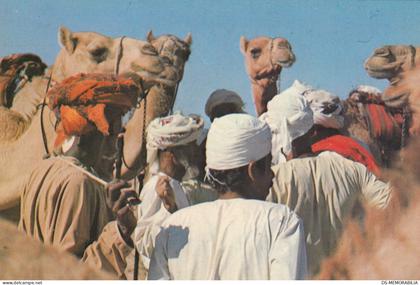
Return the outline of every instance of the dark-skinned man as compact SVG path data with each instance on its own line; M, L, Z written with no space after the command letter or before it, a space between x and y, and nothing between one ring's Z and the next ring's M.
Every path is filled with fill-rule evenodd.
M54 155L37 165L24 185L21 201L21 215L19 228L35 239L41 242L72 253L94 267L112 272L124 279L125 257L132 249L133 244L130 235L134 228L132 224L134 217L128 206L127 199L136 199L134 191L127 189L127 183L120 181L108 183L99 177L98 172L111 173L116 152L116 139L122 129L122 117L129 109L135 107L141 86L134 75L115 76L96 74L79 74L63 81L48 92L47 102L58 118ZM123 258L114 258L119 255Z

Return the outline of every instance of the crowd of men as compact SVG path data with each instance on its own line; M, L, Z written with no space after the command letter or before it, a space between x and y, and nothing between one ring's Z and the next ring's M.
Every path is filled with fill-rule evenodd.
M290 87L274 97L268 104L266 113L258 118L245 113L242 98L231 90L219 89L211 94L205 106L205 112L212 123L207 133L204 127L204 120L196 115L183 115L179 113L153 120L147 128L147 151L148 177L140 193L124 180L105 182L96 169L116 157L116 139L122 134L122 116L138 103L133 97L132 78L106 78L121 87L101 92L79 92L84 80L103 80L87 76L70 87L58 84L48 94L48 102L59 120L54 155L35 167L23 190L19 228L37 240L74 254L93 267L115 273L120 278L127 278L127 260L135 248L148 279L309 279L318 273L323 259L333 253L347 218L355 205L361 199L375 207L386 208L391 197L391 186L378 178L380 171L368 149L361 142L341 134L339 130L343 124L340 101L336 96L324 90L317 90L297 81Z

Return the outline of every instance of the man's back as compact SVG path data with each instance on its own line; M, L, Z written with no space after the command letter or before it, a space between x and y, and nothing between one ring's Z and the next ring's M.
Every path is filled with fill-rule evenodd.
M361 196L370 204L379 208L387 207L391 190L388 185L378 179L361 164L347 159L333 152L324 152L315 157L296 159L291 160L285 163L281 163L273 167L275 175L273 186L266 201L284 204L288 206L298 214L303 220L307 245L309 270L313 274L319 270L320 261L333 250L342 230L344 220L351 210L356 200Z
M161 231L156 240L155 250L152 257L149 273L149 279L255 279L301 279L305 277L306 271L306 255L301 220L286 207L261 201L236 198L204 203L180 210L166 220Z
M112 218L111 213L106 205L104 187L95 181L75 166L81 167L80 162L70 157L53 157L43 161L34 169L25 185L21 198L21 215L19 228L29 235L46 244L50 244L81 257L86 247L98 238L103 228Z

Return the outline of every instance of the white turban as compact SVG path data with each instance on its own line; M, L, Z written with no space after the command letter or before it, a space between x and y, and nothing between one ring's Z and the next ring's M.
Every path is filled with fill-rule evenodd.
M313 118L313 113L305 97L302 96L305 91L313 89L309 86L307 86L295 80L292 86L275 96L273 98L267 105L267 112L260 116L260 119L269 125L273 135L272 142L272 155L273 157L272 164L275 164L286 161L285 157L282 155L282 151L286 154L290 153L293 150L291 144L293 140L307 133L312 127L314 123Z
M208 133L206 145L206 155L207 169L222 170L226 170L238 168L247 165L253 161L257 161L269 154L271 150L271 132L269 126L263 122L252 116L247 114L230 114L214 120Z
M175 114L170 116L154 119L149 125L147 129L147 161L151 167L155 172L157 165L157 156L158 150L163 150L170 147L185 145L196 140L200 137L204 124L203 119L196 115L185 116L181 114Z
M245 105L244 104L240 96L236 93L232 91L224 89L219 89L212 92L207 101L205 107L205 112L207 116L210 116L212 112L213 108L214 108L219 105L224 104L233 104L241 108Z
M334 95L328 91L322 90L307 90L304 94L309 103L312 110L314 114L314 123L329 128L339 129L343 128L344 124L344 118L342 114L343 107L342 106L339 97ZM335 110L329 113L325 108L331 108Z

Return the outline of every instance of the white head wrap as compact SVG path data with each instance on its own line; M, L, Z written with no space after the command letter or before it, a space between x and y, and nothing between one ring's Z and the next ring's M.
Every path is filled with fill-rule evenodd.
M208 133L206 145L206 155L207 169L222 170L226 170L238 168L247 165L252 161L257 161L270 153L271 149L271 132L269 126L263 122L252 116L247 114L230 114L214 120Z
M213 108L221 104L234 104L241 108L245 105L244 104L240 96L236 93L232 91L224 89L219 89L212 92L207 101L205 107L205 112L208 117L211 113Z
M322 90L310 90L306 92L305 91L304 95L308 101L312 110L314 114L314 123L328 128L341 129L344 125L344 118L342 114L343 107L342 106L339 97L334 95L328 91ZM327 114L325 108L327 107L336 109L332 112Z
M157 162L157 156L158 150L163 150L169 147L181 146L197 140L200 136L204 125L203 119L195 115L185 116L181 114L175 114L170 116L154 119L149 125L147 129L147 161L151 168L152 172L157 170L158 165Z
M306 91L313 89L309 86L307 86L295 80L292 86L275 96L273 98L267 105L267 112L260 116L260 119L269 125L273 135L272 142L272 155L273 157L272 164L275 164L286 161L285 157L282 155L282 151L286 154L290 153L293 150L291 144L293 140L303 135L309 131L314 124L313 117L313 113L306 99L302 94Z

